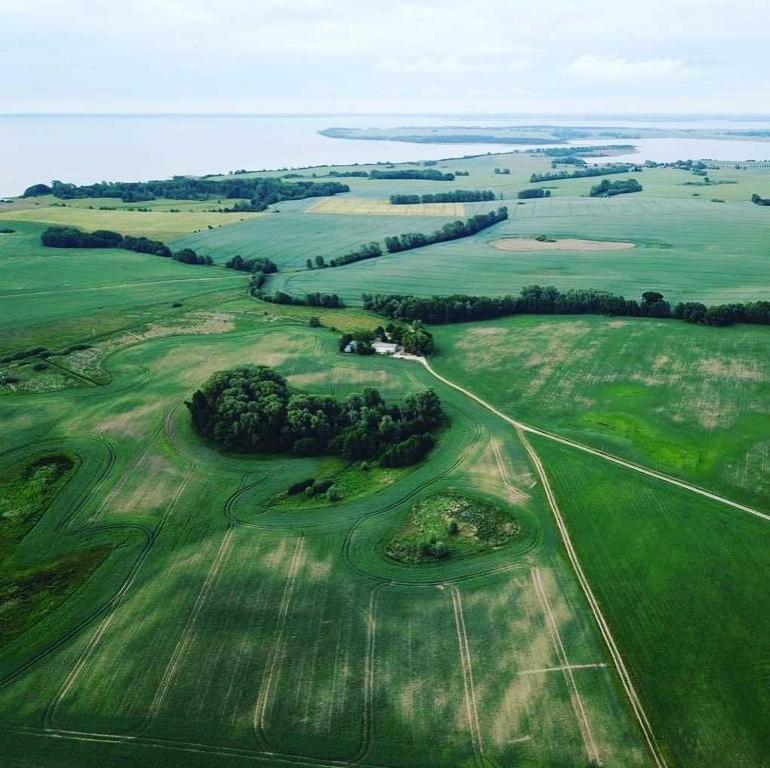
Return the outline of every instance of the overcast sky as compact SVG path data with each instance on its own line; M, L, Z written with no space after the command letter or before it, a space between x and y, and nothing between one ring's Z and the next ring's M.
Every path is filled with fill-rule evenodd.
M770 37L770 0L404 0L227 0L223 2L187 0L0 0L0 112L433 112L576 113L661 112L758 113L770 111L768 44Z

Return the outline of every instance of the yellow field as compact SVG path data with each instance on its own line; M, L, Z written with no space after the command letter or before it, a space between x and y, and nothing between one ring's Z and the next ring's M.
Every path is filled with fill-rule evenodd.
M429 216L464 218L466 214L464 203L425 203L406 205L392 205L388 200L336 196L323 198L306 209L306 213L327 214L372 215Z
M259 213L247 213L229 214L203 211L187 212L112 210L103 210L74 207L40 207L16 209L0 213L0 222L4 219L40 222L55 225L70 225L86 230L107 229L134 236L145 236L156 239L169 240L210 227L219 227L263 215Z

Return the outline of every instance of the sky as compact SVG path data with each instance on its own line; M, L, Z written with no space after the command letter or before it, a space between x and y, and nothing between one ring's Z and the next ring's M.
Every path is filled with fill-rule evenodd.
M169 113L466 113L550 114L695 113L731 114L768 112L770 80L767 76L767 48L770 25L770 0L422 0L228 0L224 2L193 0L0 0L0 113L38 112Z

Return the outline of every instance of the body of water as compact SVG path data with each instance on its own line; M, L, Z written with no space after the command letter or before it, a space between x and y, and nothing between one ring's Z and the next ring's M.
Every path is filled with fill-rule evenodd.
M322 165L436 159L489 152L511 151L510 147L494 144L412 144L401 142L332 139L317 135L320 129L333 126L356 127L394 127L406 125L590 125L635 127L705 127L769 128L770 120L673 119L560 117L546 116L508 117L471 116L453 117L419 116L57 116L30 115L26 116L0 116L0 196L18 195L30 184L57 179L82 184L105 180L129 181L164 178L177 174L200 174L226 172L237 169L259 170ZM667 161L692 158L711 158L729 160L770 159L770 142L696 139L644 139L634 141L640 152L621 159Z

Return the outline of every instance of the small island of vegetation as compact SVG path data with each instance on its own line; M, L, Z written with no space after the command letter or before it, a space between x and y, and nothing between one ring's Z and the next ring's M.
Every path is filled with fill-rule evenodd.
M290 453L296 455L337 455L349 461L363 460L378 461L382 467L409 466L423 459L435 444L433 433L447 420L439 399L432 390L406 396L401 405L387 405L377 389L365 389L361 395L352 395L343 400L292 391L282 375L266 366L244 366L214 374L205 385L194 393L187 405L195 432L229 451L252 453Z

